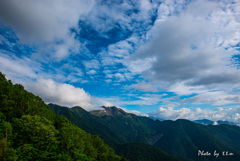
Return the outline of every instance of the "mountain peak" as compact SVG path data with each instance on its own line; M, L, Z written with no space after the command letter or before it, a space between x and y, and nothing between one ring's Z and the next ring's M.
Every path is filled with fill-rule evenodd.
M100 115L100 116L105 115L113 116L122 115L126 115L127 113L123 110L122 109L115 106L108 107L106 106L102 106L103 109L101 110L95 110L90 112L91 114Z

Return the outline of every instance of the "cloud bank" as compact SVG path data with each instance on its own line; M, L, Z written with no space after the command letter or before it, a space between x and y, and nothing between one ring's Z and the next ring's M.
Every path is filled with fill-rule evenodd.
M159 109L150 113L149 114L150 117L152 117L164 119L169 120L184 119L195 120L208 119L214 121L222 120L225 121L225 120L234 122L239 124L240 122L240 108L230 108L226 109L222 108L219 108L215 110L211 109L205 109L197 108L193 109L187 108L174 109L173 107L159 107Z

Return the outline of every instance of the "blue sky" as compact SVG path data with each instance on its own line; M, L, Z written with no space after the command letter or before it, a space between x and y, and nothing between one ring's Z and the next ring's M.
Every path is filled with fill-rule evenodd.
M15 83L21 83L28 90L41 97L47 103L55 103L71 107L80 106L88 110L98 109L100 105L110 106L114 105L120 107L129 112L165 119L173 119L184 118L192 120L205 118L213 120L227 120L240 123L240 73L239 66L240 54L239 50L240 44L240 2L236 0L154 0L121 0L117 1L103 0L43 0L39 1L27 0L1 0L0 5L0 70Z

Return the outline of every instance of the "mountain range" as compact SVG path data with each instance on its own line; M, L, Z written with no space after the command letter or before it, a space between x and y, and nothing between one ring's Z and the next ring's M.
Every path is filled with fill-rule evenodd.
M156 120L143 116L139 116L126 112L123 110L114 106L112 107L107 107L103 106L101 110L86 112L83 108L79 107L68 108L53 104L49 104L49 107L58 115L64 115L74 124L85 130L86 132L99 135L104 141L114 149L117 154L125 156L129 160L136 160L138 152L133 150L138 146L142 153L141 146L144 149L151 149L151 152L158 150L167 155L175 157L170 159L189 160L204 161L216 160L221 161L228 160L233 161L240 160L240 149L239 151L240 143L240 127L233 125L224 124L218 125L203 125L187 120L181 119L174 121L162 121ZM125 149L133 149L130 152Z
M233 122L219 120L217 121L213 121L206 119L202 119L204 120L195 120L192 122L198 123L204 125L219 125L223 124L232 125L238 125Z

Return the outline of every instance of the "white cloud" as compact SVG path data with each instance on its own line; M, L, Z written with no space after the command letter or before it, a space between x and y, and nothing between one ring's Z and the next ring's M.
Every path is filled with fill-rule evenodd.
M191 102L195 104L208 103L210 103L214 105L224 105L229 104L240 103L240 97L238 93L227 93L223 91L211 91L213 92L208 92L200 94L196 96L182 100L185 102Z
M129 86L125 87L127 88L134 89L145 92L157 92L161 89L159 89L155 87L159 85L153 84L151 84L147 82L142 81L144 82L136 83L138 84L133 84Z
M111 75L110 73L109 77L108 75L105 77L109 78L110 75L110 79L111 77L112 76L113 79L114 77L114 81L117 82L122 82L130 80L132 78L132 74L128 72L124 71L122 73L120 69L119 72L120 73L115 73Z
M121 61L120 60L115 58L111 56L106 55L108 54L105 55L104 53L105 56L102 56L101 60L101 64L104 66L113 66L120 63ZM101 53L102 55L103 55L103 53Z
M206 26L201 24L209 24L208 22L204 22L205 20L200 21L195 19L195 17L188 17L184 16L178 17L169 18L169 20L159 25L158 35L145 46L139 49L135 56L134 54L132 59L137 59L140 63L135 66L143 69L137 71L142 72L149 70L152 71L151 73L147 72L146 77L154 77L158 79L169 81L187 80L196 77L202 76L210 70L214 70L220 67L224 68L228 60L232 55L226 56L227 52L222 49L216 49L211 42L207 39L210 38L214 27L210 25ZM139 65L143 63L141 61L151 60L155 60L149 64L148 68L145 68L145 65ZM196 45L196 49L191 49L191 45ZM130 64L129 69L133 71L133 69ZM178 24L177 26L173 24ZM135 61L131 62L134 63Z
M58 60L60 60L66 57L72 52L77 52L81 44L73 38L75 37L70 32L70 28L77 27L79 18L81 16L90 12L94 5L94 1L92 0L89 1L85 0L50 0L52 1L44 0L39 1L35 0L23 0L20 2L16 0L2 0L0 3L0 19L5 25L10 26L16 31L18 37L20 37L20 41L25 43L29 43L37 46L41 52L45 52L49 53L51 50L52 57Z
M137 105L141 106L146 105L155 105L160 101L162 100L162 96L164 96L164 94L147 94L139 96L137 95L131 94L127 94L127 97L115 97L117 96L109 97L104 97L100 99L104 100L108 102L111 102L111 104L116 106L121 107L129 105Z
M158 19L151 30L147 33L147 43L139 47L138 51L125 59L127 61L124 63L133 74L142 74L150 86L154 84L156 89L165 89L180 95L186 95L196 93L202 93L215 90L229 90L230 87L240 86L240 71L236 67L232 65L231 59L234 54L239 53L233 46L240 42L239 31L240 25L239 16L240 18L239 10L240 2L233 3L229 2L201 1L193 1L186 5L186 1L180 1L177 3L169 3L172 1L164 1L159 7L159 12Z
M112 102L104 98L94 97L92 97L92 103L99 106L104 106L108 107L115 106L115 105L111 103Z
M87 93L81 88L78 88L68 84L64 84L56 82L50 79L38 79L37 82L33 83L23 83L26 88L26 89L32 92L36 95L38 95L47 103L54 103L71 107L74 106L80 106L87 110L91 110L96 108L95 106L91 104L91 96Z
M34 39L41 40L45 42L51 42L55 39L60 39L66 36L69 32L69 28L76 26L79 18L82 15L89 12L94 4L94 1L78 0L68 0L70 1L62 0L50 0L52 1L44 0L39 1L33 0L22 0L20 4L17 0L1 0L1 12L3 13L0 18L5 22L13 26L19 33L23 39L27 39L34 40Z
M240 123L240 107L225 109L221 108L215 109L217 110L205 109L198 108L192 109L187 108L173 109L175 108L168 106L170 107L161 107L156 111L150 112L149 115L150 116L163 119L169 120L184 119L195 120L208 119L214 121L222 120L225 121L230 121L238 123Z
M37 77L37 76L36 72L40 70L39 69L40 64L36 63L34 63L29 59L25 57L21 59L16 57L11 57L1 53L0 58L0 66L1 72L2 72L7 75L8 78L13 79L13 81L17 81L22 78L22 80L25 76L25 79L36 79Z
M136 58L138 59L134 59L135 57L133 58L129 58L132 60L128 61L127 61L124 63L127 67L128 65L129 70L134 74L139 74L145 71L147 71L151 69L153 63L157 61L158 60L154 57L149 57L142 59ZM154 75L155 73L150 71L151 72L149 73Z
M122 58L129 55L130 54L133 47L132 46L129 42L125 41L121 41L119 42L118 42L114 44L108 46L108 55L110 56Z
M92 59L94 60L84 61L83 63L87 69L99 69L100 68L100 64L98 60Z
M91 70L86 73L89 75L93 75L97 73L95 70Z
M199 86L190 86L185 84L187 83L183 82L177 82L169 86L169 91L172 92L173 92L179 95L189 95L194 93L198 93L199 94L204 92L208 92L207 91L206 87L205 89L203 85Z
M81 78L78 77L82 75L82 71L78 68L75 68L69 64L63 64L62 68L71 70L71 72L66 76L63 70L57 71L57 74L51 73L45 73L39 70L41 69L40 64L33 61L27 58L21 58L7 56L3 53L0 57L0 66L1 72L6 75L7 78L12 80L15 83L19 83L23 85L29 91L39 96L47 103L54 103L71 107L74 106L80 106L89 111L90 110L99 109L99 104L101 105L102 102L101 99L98 99L99 102L95 102L93 98L82 88L75 87L72 85L64 83L60 83L53 80L53 79L61 81L66 80L70 80L73 82L79 81L84 82Z

